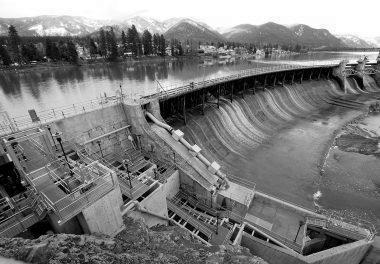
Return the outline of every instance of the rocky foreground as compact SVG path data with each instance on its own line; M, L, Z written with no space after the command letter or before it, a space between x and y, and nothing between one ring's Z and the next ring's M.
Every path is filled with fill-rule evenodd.
M168 227L164 226L148 229L143 222L134 220L127 218L125 222L126 229L113 238L100 235L72 235L66 234L46 235L33 240L18 238L0 238L0 255L4 257L24 261L28 263L45 263L54 264L77 263L105 264L118 263L193 263L244 263L267 264L265 261L250 254L249 250L240 246L214 246L208 247L202 244L188 233L178 227Z

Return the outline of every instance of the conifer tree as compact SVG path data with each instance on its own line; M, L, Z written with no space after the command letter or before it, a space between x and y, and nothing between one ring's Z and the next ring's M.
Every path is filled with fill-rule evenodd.
M67 49L66 50L67 54L66 56L68 61L75 64L78 63L78 55L75 44L70 40L69 40L66 45Z
M141 55L142 51L141 43L139 35L135 26L133 24L132 27L128 29L127 34L127 41L130 46L130 50L131 50L133 56L137 56Z
M103 28L101 28L99 34L100 34L99 39L99 48L98 50L100 54L102 57L106 57L107 55L106 37L106 36Z
M159 52L161 56L165 56L166 48L166 42L164 36L161 34L159 42Z
M112 61L114 61L116 60L118 56L116 39L115 35L113 31L113 29L111 26L111 30L106 32L107 55L108 54L107 58Z
M37 50L33 43L30 43L26 45L23 44L21 47L21 54L23 59L27 61L34 61L39 59L38 51Z
M11 54L11 57L12 55L14 61L19 62L21 62L21 58L19 48L20 43L21 45L21 41L16 29L13 25L10 25L8 29L9 46Z
M122 51L123 56L126 51L127 53L127 38L125 33L124 30L121 33L121 39Z
M143 33L142 38L142 43L144 50L144 55L151 55L153 50L152 43L152 37L151 33L147 30L146 29Z
M159 48L160 38L159 34L154 34L153 37L153 46L152 44L153 48L152 46L153 50L152 53L157 55L158 53Z
M11 59L8 52L4 46L0 43L0 61L2 61L3 65L8 66L12 63Z

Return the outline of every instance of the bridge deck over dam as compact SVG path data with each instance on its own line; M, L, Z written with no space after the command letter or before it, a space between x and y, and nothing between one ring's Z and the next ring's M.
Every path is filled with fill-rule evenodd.
M154 94L141 97L141 102L157 99L161 101L180 96L187 93L192 92L213 86L241 79L264 75L268 74L301 70L330 69L331 69L339 66L340 62L336 61L320 62L310 62L294 64L278 64L267 67L260 67L241 71L237 73L225 76L198 81L193 81L185 82L168 86L160 86L160 91ZM356 69L358 62L345 63L345 72L347 76L354 74L358 71ZM364 63L366 68L372 70L364 70L368 74L372 74L376 72L373 68L377 63L374 61ZM267 64L274 64L274 62L270 62Z
M235 74L205 80L197 82L190 81L186 83L182 83L176 86L171 86L167 89L165 89L169 87L161 87L161 91L157 93L151 95L145 96L140 99L145 100L149 100L154 99L165 100L182 95L183 94L224 83L245 78L263 75L265 74L283 72L295 70L310 69L328 68L332 68L338 66L338 63L327 63L325 64L309 65L289 64L285 64L266 67L263 67L246 70L241 71Z

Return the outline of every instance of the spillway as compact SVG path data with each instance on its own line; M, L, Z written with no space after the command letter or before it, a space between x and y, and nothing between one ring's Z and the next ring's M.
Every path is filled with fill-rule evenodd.
M354 79L348 78L346 85L348 93L344 93L335 80L308 81L301 84L287 85L269 88L254 93L246 93L243 98L237 96L232 100L221 98L219 108L210 105L206 109L204 115L193 113L188 115L187 125L177 125L176 127L183 131L187 140L191 143L200 146L204 154L208 159L217 161L221 165L224 172L236 178L255 182L258 189L264 192L310 208L315 207L313 195L318 189L321 181L321 160L329 146L336 130L361 112L354 104L336 98L351 98L380 91L372 78L365 76L363 90Z

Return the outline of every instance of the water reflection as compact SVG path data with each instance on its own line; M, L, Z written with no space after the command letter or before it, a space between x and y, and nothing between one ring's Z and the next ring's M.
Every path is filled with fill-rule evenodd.
M121 84L126 94L145 94L155 92L157 87L156 80L160 82L163 86L178 82L189 82L194 79L211 78L248 68L257 67L260 63L256 61L239 61L235 63L224 65L215 64L204 66L203 61L195 60L187 60L133 63L115 63L92 65L77 67L59 67L48 69L35 69L18 72L0 72L0 107L13 115L25 115L28 109L33 108L37 110L70 104L94 98L105 93L112 96ZM303 60L337 58L357 58L363 55L362 53L314 53L310 55L299 55L293 58L281 58L285 59L292 59ZM376 56L376 52L370 56Z

